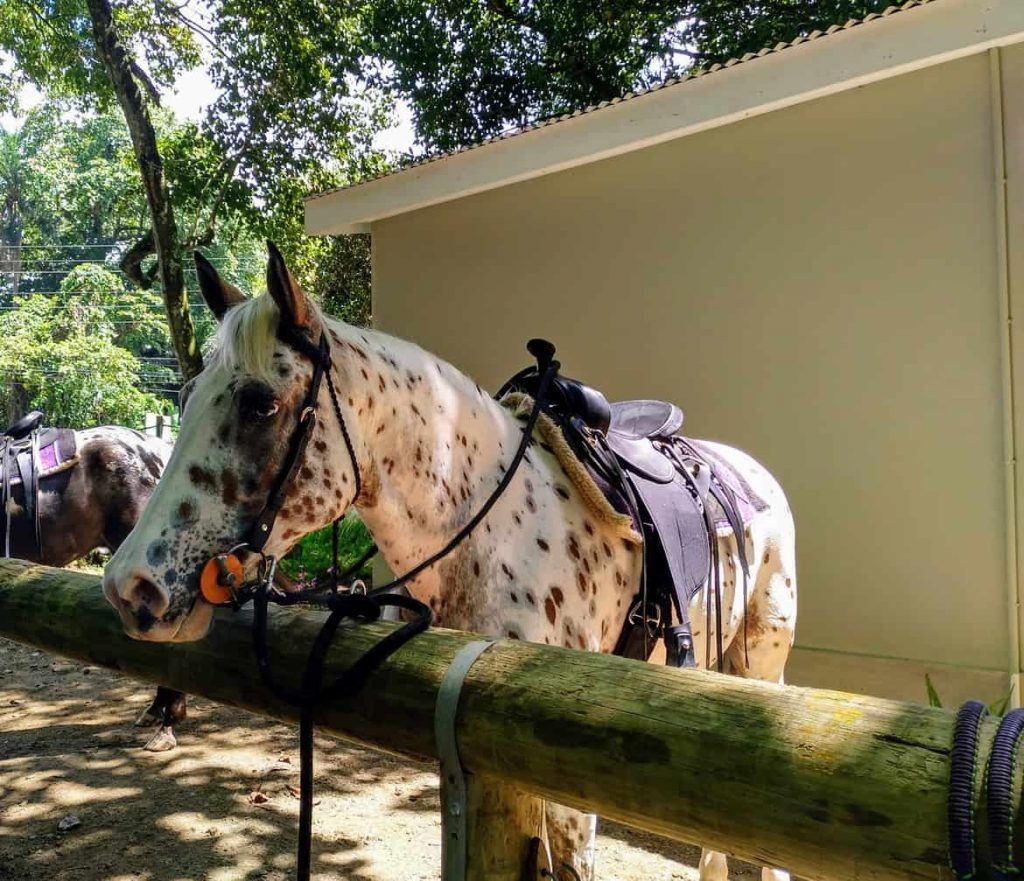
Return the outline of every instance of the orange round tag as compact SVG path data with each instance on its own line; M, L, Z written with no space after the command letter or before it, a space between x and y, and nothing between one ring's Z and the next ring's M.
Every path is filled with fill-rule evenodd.
M205 600L213 605L222 605L232 601L232 593L225 581L226 576L222 572L221 566L234 577L234 583L236 588L241 586L244 572L241 561L234 554L227 554L219 558L211 558L204 566L200 576L200 584L201 592Z

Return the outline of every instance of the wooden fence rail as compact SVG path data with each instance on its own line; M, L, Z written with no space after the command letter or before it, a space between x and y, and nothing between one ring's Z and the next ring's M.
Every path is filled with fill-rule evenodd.
M532 793L682 841L702 844L759 863L784 867L806 878L839 881L947 880L946 794L953 714L943 710L830 691L775 686L695 671L670 670L611 657L504 640L480 657L466 678L458 713L458 746L465 766L479 780ZM294 711L276 702L262 687L253 659L248 613L218 613L212 633L202 642L177 646L137 643L125 637L94 576L0 560L0 636L283 720L294 720ZM472 636L434 628L402 649L379 670L356 699L323 707L317 723L327 733L410 756L435 757L433 718L438 687L452 658ZM322 616L294 610L273 610L270 639L279 675L297 677ZM362 625L341 633L329 657L329 668L343 669L393 625ZM470 877L506 878L496 865L471 867ZM989 719L981 732L982 757L986 756L997 723ZM984 850L987 818L980 798L977 835ZM1024 847L1024 823L1016 823L1017 851Z

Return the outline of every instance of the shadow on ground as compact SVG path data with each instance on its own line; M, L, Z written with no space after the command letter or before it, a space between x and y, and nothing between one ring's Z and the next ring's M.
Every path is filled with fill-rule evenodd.
M0 639L0 881L288 881L292 878L297 814L298 754L292 728L200 699L190 699L190 719L179 730L179 749L154 755L141 749L151 732L130 724L151 698L151 689L96 668L82 667ZM318 739L314 875L320 881L436 881L440 870L438 786L433 767L325 739ZM620 826L603 823L598 848L598 877L622 881L695 879L698 850ZM81 824L62 832L58 824L73 814ZM754 878L753 870L739 865L732 877Z

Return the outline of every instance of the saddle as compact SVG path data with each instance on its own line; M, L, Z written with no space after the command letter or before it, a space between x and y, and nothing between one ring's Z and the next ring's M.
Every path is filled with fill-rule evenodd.
M744 547L741 504L749 505L752 500L739 498L734 481L722 480L719 469L690 441L678 435L685 419L682 410L673 403L654 400L608 401L603 393L577 380L556 373L544 402L544 412L556 422L570 448L615 509L630 516L643 541L643 563L640 583L623 622L615 653L646 661L659 637L666 643L667 663L674 666L695 666L692 632L687 609L694 594L705 584L713 585L717 618L721 618L721 590L718 581L716 522L722 518L738 537L737 546L744 579L749 573ZM512 377L498 393L498 399L515 391L536 398L541 377L538 367L529 367ZM541 361L553 357L553 345L542 340L531 340L527 348ZM723 652L720 644L717 657L721 669ZM721 641L720 619L714 630Z
M32 411L14 422L0 436L0 514L0 545L3 549L3 556L10 557L12 531L17 521L17 514L24 513L25 522L31 525L36 548L42 550L38 499L41 481L70 468L78 459L76 434L72 429L40 428L44 416L40 411Z
M34 410L16 420L1 433L0 437L5 437L13 439L20 439L25 437L40 426L44 417L42 411Z

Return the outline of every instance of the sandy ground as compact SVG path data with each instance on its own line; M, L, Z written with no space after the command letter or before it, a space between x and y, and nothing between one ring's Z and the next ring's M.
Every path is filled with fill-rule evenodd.
M150 688L97 668L84 667L0 639L0 881L291 881L297 816L298 759L295 733L291 728L201 699L190 698L190 718L179 730L177 750L152 754L141 749L152 731L131 724L152 697ZM433 767L319 738L317 760L318 804L314 813L314 875L318 881L415 881L439 878L440 842L437 778ZM604 822L598 842L598 875L601 881L696 880L696 849ZM736 863L731 876L753 881L760 873ZM72 815L80 824L62 832L58 825Z

